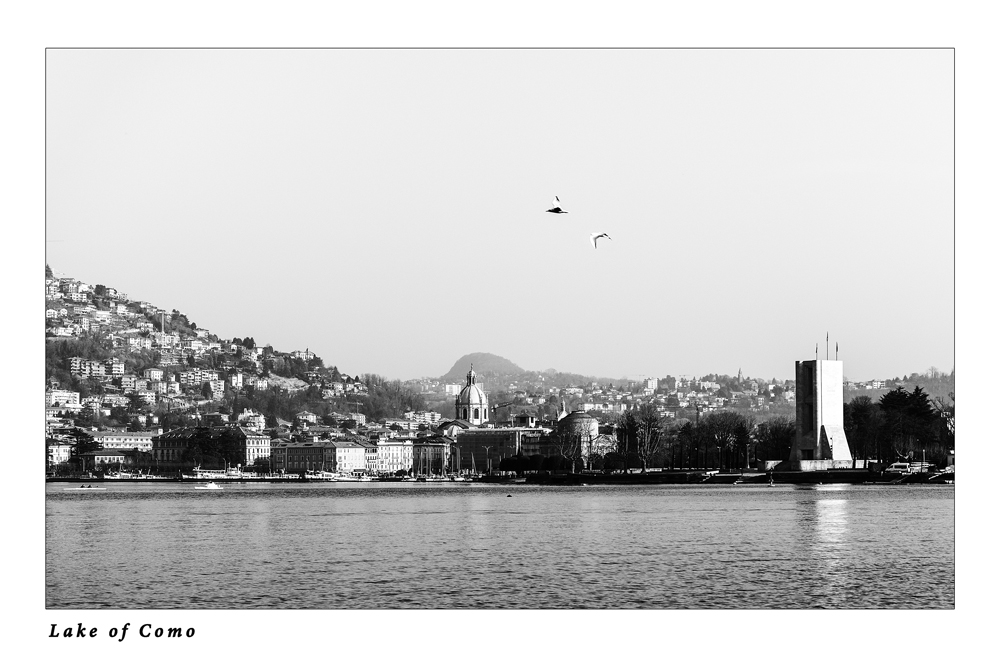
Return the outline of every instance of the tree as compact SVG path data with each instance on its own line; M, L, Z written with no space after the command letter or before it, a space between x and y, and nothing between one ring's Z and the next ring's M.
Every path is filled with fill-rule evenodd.
M864 460L872 459L881 460L881 453L885 447L879 443L884 421L883 413L880 406L872 402L871 398L867 396L861 396L854 399L844 405L844 428L850 450L854 458Z
M201 393L204 399L212 399L213 393L211 384L206 380L202 385L201 389Z
M903 458L912 458L918 450L923 454L930 450L931 457L939 461L943 459L946 449L942 441L941 423L946 422L938 411L932 406L927 394L920 386L916 386L911 393L900 387L886 393L879 401L884 417L882 430L887 438L889 451L884 456Z
M659 448L664 432L660 417L655 407L650 404L643 404L638 410L636 417L636 451L642 463L642 473L646 472L650 460Z
M714 445L719 451L719 467L723 467L723 457L743 453L747 453L747 462L749 458L748 451L754 422L748 416L732 411L720 411L709 414L702 424L705 431L712 435L714 439ZM734 458L730 457L729 463L732 468L734 462Z
M758 458L765 460L784 460L789 458L790 453L796 430L794 421L789 418L781 417L774 417L758 425L756 429L756 439L755 446Z
M635 453L637 446L639 427L639 419L638 414L635 409L627 409L616 418L615 425L615 447L614 452L621 456L623 469L628 469L628 457L629 453ZM606 464L609 459L605 458Z
M625 468L625 460L622 455L616 452L609 452L603 456L603 469L607 472L614 472Z
M581 452L582 442L583 437L586 432L584 423L568 423L568 421L551 434L551 443L560 458L569 461L571 471L575 472L575 461L579 456Z
M934 401L933 404L941 420L942 440L945 449L952 449L954 444L955 414L955 392L949 392L947 401L938 396Z
M102 447L101 443L97 442L92 435L82 430L75 429L70 432L75 438L74 444L71 446L69 462L78 469L82 470L84 466L82 455L86 453L100 450Z

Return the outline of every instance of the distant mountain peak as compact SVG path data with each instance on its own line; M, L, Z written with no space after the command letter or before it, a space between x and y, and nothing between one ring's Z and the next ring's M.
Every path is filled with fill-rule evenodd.
M441 377L445 381L455 380L460 381L464 379L470 367L480 374L488 373L505 374L520 374L526 371L507 359L487 352L475 352L459 358L448 372Z

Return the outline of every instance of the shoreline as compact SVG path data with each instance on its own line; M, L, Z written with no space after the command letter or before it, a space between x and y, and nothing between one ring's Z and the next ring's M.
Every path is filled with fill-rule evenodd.
M954 473L937 473L887 474L858 469L805 472L775 472L772 479L765 473L723 473L707 471L674 471L620 474L567 473L537 473L515 478L489 477L479 481L432 480L428 481L401 481L392 479L365 481L346 481L281 477L239 478L147 478L141 477L119 478L46 477L45 483L144 483L205 483L215 481L230 484L283 483L302 484L336 484L401 483L427 485L444 484L471 484L480 483L514 485L530 484L555 486L648 485L688 484L693 485L768 485L771 480L775 484L860 484L891 485L914 484L954 484Z

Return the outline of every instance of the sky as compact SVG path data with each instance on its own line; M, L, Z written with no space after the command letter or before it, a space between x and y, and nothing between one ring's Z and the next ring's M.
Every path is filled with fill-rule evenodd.
M405 379L441 375L464 353L492 352L530 370L549 369L607 377L723 374L794 379L795 362L836 350L851 381L954 368L954 51L948 49L378 50L48 50L46 54L46 261L55 271L181 312L222 338L251 336L282 351L308 348L343 372ZM556 194L569 214L545 213ZM611 235L594 250L588 238L592 231Z

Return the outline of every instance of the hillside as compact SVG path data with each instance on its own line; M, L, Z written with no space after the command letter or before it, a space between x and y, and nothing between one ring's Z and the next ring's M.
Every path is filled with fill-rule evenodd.
M482 352L476 352L460 357L448 372L440 378L447 382L458 382L463 381L471 366L480 376L490 378L510 376L524 374L525 370L505 358L493 354Z
M322 418L356 411L369 418L398 417L407 410L424 411L424 399L399 383L368 374L364 382L325 365L319 355L309 351L279 351L270 345L258 346L254 337L221 338L206 328L197 325L176 309L168 311L103 284L88 284L67 276L56 277L46 264L45 376L51 428L65 429L72 426L127 427L136 431L155 425L165 428L200 422L200 413L207 408L231 415L246 409L259 411L272 427L277 418L291 418L306 410Z

